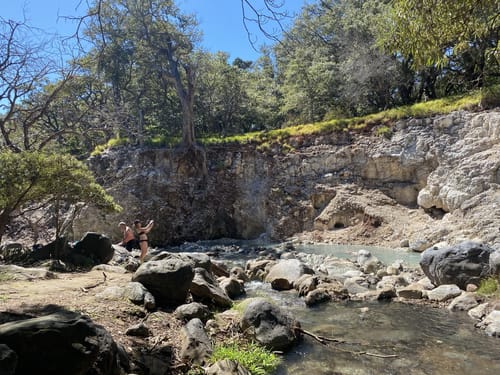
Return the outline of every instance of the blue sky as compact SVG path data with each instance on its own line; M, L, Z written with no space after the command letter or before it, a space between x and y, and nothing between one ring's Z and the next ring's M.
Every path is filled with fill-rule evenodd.
M242 22L241 5L240 0L177 0L178 6L183 10L190 13L195 13L200 23L200 27L204 35L202 46L211 52L224 51L230 53L230 60L239 57L245 60L254 60L260 55L252 49ZM50 33L57 33L63 35L70 35L74 33L76 25L61 16L69 16L82 15L86 9L86 0L3 0L0 9L0 16L6 19L22 20L24 14L29 24L46 30ZM285 8L290 14L299 12L305 1L301 0L284 0ZM254 30L258 39L256 45L259 46L264 43L269 43L258 31ZM261 7L262 0L251 0L257 8Z

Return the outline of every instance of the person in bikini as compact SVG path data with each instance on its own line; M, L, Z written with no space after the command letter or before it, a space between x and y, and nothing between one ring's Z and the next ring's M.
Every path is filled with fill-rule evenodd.
M148 224L144 227L142 227L140 220L135 220L134 223L135 230L137 231L139 238L139 245L141 252L140 258L141 264L144 260L145 255L146 256L148 248L148 237L147 235L151 230L153 228L154 222L153 220L150 220Z
M137 248L137 242L135 238L133 230L128 226L127 226L125 222L119 222L119 227L123 235L123 237L122 241L117 244L118 245L125 247L128 251L132 251L133 248Z

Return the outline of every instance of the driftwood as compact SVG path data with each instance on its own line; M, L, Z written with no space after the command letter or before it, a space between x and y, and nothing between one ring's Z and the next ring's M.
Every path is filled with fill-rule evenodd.
M96 287L103 284L107 281L107 276L103 271L103 280L98 282L94 284L89 285L84 287L81 287L81 290L86 293L88 290Z
M328 342L343 343L347 343L343 340L333 338L329 338L324 336L317 335L311 332L305 330L301 328L295 327L295 331L311 337L323 345L327 345Z
M299 327L295 327L295 331L311 337L323 345L328 345L329 342L343 344L360 345L360 343L347 342L343 340L317 335L311 332L305 330ZM364 355L376 357L381 358L394 358L398 355L386 354L380 354L363 351L353 351L341 348L337 348L338 350L356 355Z

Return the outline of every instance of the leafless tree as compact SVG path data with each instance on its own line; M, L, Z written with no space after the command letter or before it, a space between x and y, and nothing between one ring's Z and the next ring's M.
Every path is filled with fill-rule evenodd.
M277 43L281 40L282 36L287 33L284 25L286 21L294 17L294 15L287 11L284 6L286 0L241 0L241 8L243 25L247 33L248 39L253 48L257 51L256 45L258 40L258 35L252 31L252 26L256 26L261 35L265 38ZM296 0L288 0L291 1L298 1Z
M71 71L64 71L61 64L54 58L55 54L51 50L53 41L38 39L32 35L39 34L40 30L29 27L25 22L6 20L0 17L0 149L7 148L15 152L38 148L43 142L35 125L46 112L50 104L57 96L59 92L72 75ZM57 82L49 86L49 82Z

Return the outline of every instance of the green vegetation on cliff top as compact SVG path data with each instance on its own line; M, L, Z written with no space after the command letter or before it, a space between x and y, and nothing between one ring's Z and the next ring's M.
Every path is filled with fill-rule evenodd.
M500 85L492 88L473 92L466 95L458 95L391 109L384 111L360 117L333 119L316 123L306 124L265 131L253 132L227 137L215 137L205 138L200 141L204 144L239 143L250 143L279 142L287 138L296 136L328 133L336 131L361 131L373 129L377 135L383 135L386 131L390 131L390 127L395 121L407 118L419 118L448 113L459 110L474 110L482 107L485 103L492 107L500 104Z
M205 145L228 144L241 144L254 143L264 147L272 143L286 144L286 139L293 137L325 134L335 132L344 132L348 131L359 132L371 131L375 134L381 136L390 134L391 126L398 120L410 118L421 118L436 115L441 115L460 110L475 110L486 107L490 108L500 105L500 84L486 89L478 90L467 94L457 95L395 108L360 117L346 118L336 118L320 122L286 127L278 129L259 131L224 137L216 136L200 138L199 142ZM122 146L128 143L126 139L111 139L107 144L96 147L92 155L96 155L107 149ZM148 140L146 144L154 147L167 146L172 146L179 142L179 139L156 138Z

